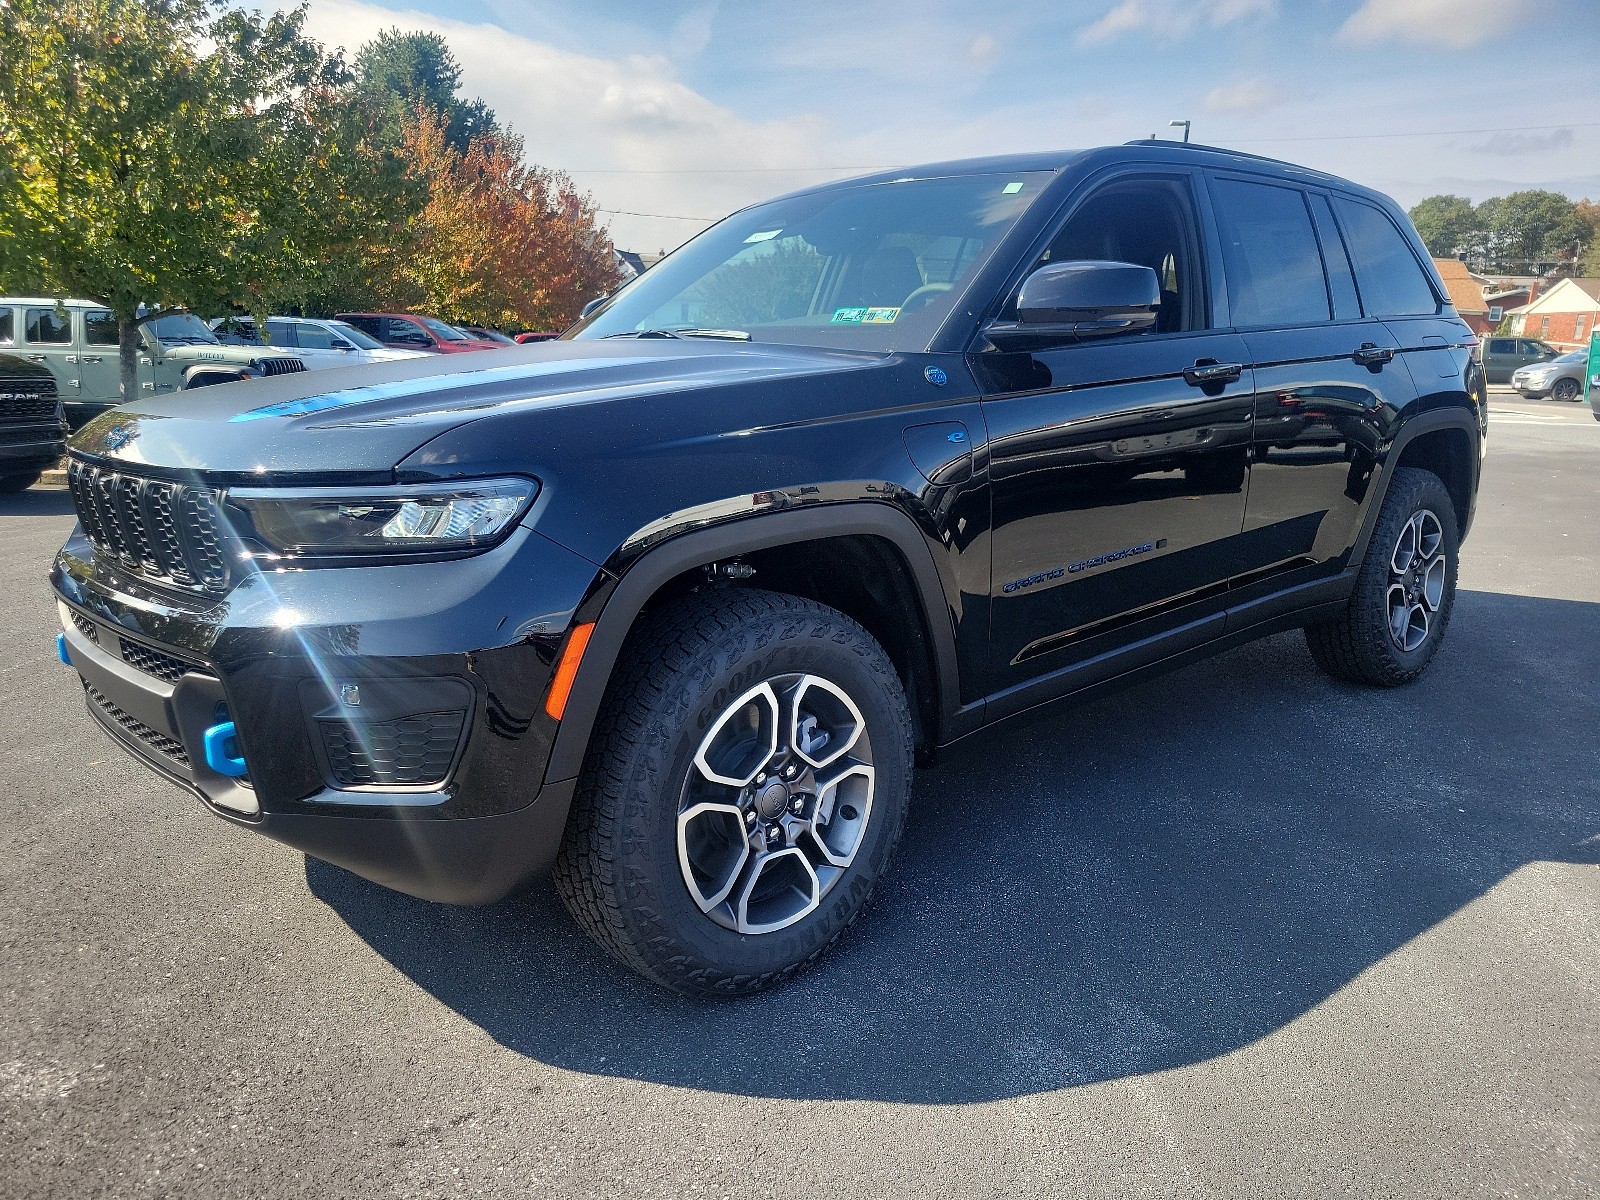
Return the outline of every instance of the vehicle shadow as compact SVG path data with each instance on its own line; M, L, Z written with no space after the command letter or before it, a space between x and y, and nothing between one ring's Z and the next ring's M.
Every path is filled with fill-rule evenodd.
M1083 707L1060 706L965 741L920 778L908 832L868 916L820 966L786 988L739 1002L697 1003L671 997L615 965L575 931L549 889L484 909L454 909L404 897L312 860L308 883L363 939L439 1000L517 1052L573 1070L765 1097L957 1103L999 1099L1173 1067L1233 1051L1291 1022L1372 965L1533 860L1600 863L1600 799L1593 739L1600 726L1600 605L1462 592L1449 641L1427 676L1412 687L1382 692L1332 683L1316 672L1298 634L1279 636Z

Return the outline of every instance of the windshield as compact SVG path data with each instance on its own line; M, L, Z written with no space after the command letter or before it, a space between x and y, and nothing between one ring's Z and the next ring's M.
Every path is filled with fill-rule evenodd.
M417 319L429 330L442 340L449 341L470 341L469 337L457 329L433 318L422 317Z
M624 287L608 303L566 335L584 340L676 331L680 334L881 350L917 349L926 346L974 273L1049 180L1048 172L1003 175L991 174L862 185L793 197L739 212L710 229Z
M1588 354L1588 350L1574 350L1561 355L1552 361L1552 365L1560 363L1575 363L1585 361Z
M338 334L353 343L357 348L365 350L386 349L382 343L365 332L345 322L331 320L322 323L327 329Z
M218 340L209 327L197 317L190 313L179 313L159 317L149 322L148 326L154 336L164 343L193 343L216 344Z

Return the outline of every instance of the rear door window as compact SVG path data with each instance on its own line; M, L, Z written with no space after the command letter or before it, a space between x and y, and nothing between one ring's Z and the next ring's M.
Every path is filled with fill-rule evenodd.
M1233 324L1238 327L1278 326L1328 321L1331 313L1323 263L1304 194L1297 189L1231 179L1219 179L1212 182Z
M14 311L9 308L0 309L0 345L14 345Z
M1311 209L1321 245L1335 316L1340 319L1358 318L1361 314L1353 273L1346 249L1327 197L1313 194L1310 198Z
M1437 314L1439 305L1428 278L1406 239L1386 214L1367 204L1339 197L1334 202L1351 252L1363 304L1368 315L1380 317Z
M1515 340L1509 339L1491 339L1488 343L1487 352L1494 355L1511 355L1517 353L1517 344Z
M86 344L90 346L115 346L119 344L117 322L114 314L107 310L90 310L85 313L84 318Z
M272 345L276 347L297 347L299 344L297 327L294 322L268 319L267 324L267 331Z
M25 333L27 342L33 345L70 345L72 340L70 315L51 307L27 308L25 318Z

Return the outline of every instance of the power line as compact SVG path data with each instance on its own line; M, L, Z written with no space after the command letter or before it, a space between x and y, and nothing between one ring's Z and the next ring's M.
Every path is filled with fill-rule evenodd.
M704 223L715 223L723 218L705 218L674 214L659 214L597 208L594 211L611 215L623 215L636 217L694 221Z
M1529 132L1600 127L1600 122L1578 123L1569 122L1556 125L1399 132L1340 135L1314 135L1272 138L1232 139L1242 144L1262 144L1266 143L1347 140L1362 140L1392 138L1485 134L1507 132Z

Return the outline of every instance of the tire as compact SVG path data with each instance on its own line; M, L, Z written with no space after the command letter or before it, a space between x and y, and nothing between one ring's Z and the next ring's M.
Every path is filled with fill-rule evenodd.
M647 618L626 645L600 712L553 875L558 895L579 926L621 962L662 986L687 996L738 996L785 982L820 956L859 917L901 836L910 792L913 744L909 707L900 680L884 650L853 619L811 600L741 588L680 601ZM760 766L774 739L778 750Z
M1439 648L1452 613L1457 577L1459 537L1453 503L1440 478L1424 469L1399 467L1385 497L1354 587L1344 612L1335 619L1305 629L1309 651L1320 668L1337 679L1391 688L1417 679ZM1407 550L1407 546L1422 546L1422 554ZM1393 564L1401 563L1406 569L1397 573Z
M26 473L0 476L0 494L16 494L25 491L38 482L43 472L34 471Z
M1553 400L1564 402L1580 401L1582 392L1578 381L1568 378L1556 380L1551 395Z

